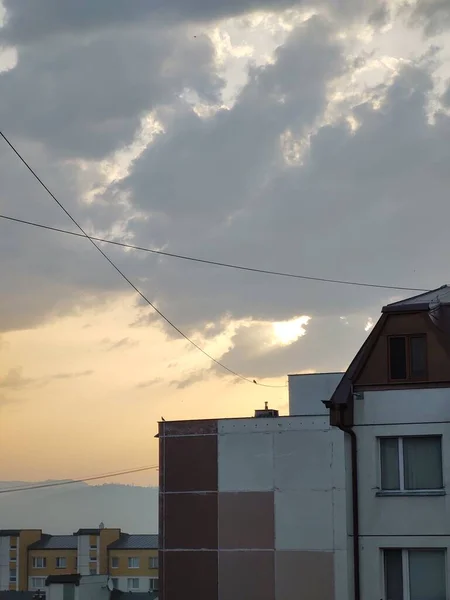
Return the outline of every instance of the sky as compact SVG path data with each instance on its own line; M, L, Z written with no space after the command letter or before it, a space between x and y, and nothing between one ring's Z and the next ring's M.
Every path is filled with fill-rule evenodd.
M3 0L0 16L0 128L89 235L199 258L318 277L428 290L448 283L450 155L450 4L441 0L390 1L368 0L178 0L125 2L121 0ZM191 339L224 365L258 385L235 378L195 349L150 308L87 241L0 219L0 480L22 481L75 478L157 464L157 424L158 420L247 416L266 402L287 414L287 374L344 370L378 318L382 305L415 293L276 277L216 267L107 245L101 247L151 302ZM0 214L75 231L74 225L4 143L0 143ZM156 484L155 470L113 480L125 483Z

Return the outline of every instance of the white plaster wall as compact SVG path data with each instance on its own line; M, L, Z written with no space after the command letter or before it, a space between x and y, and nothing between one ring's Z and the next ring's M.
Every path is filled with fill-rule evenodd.
M298 415L318 415L329 414L322 402L330 399L344 373L340 372L338 373L324 373L288 375L289 394L289 413L291 416Z
M0 590L9 590L9 562L10 540L11 539L7 536L3 537L0 537Z
M80 585L75 588L75 600L108 600L110 596L110 593L107 587L107 583L108 577L104 575L97 575L93 576L81 577Z
M364 392L364 400L355 400L354 405L355 415L355 424L389 424L439 422L450 422L450 388L433 388L428 389L394 390Z
M382 552L383 548L445 548L450 561L450 496L377 496L381 482L379 447L379 436L441 435L444 487L448 491L450 487L450 390L437 388L418 390L397 390L365 392L363 400L355 400L355 430L358 442L359 501L362 597L366 600L379 600L384 597L384 582Z
M150 577L137 577L139 580L139 589L131 590L138 592L149 592L149 581ZM117 577L118 583L118 590L125 592L129 591L127 585L128 577Z
M90 535L78 535L78 573L83 576L89 575L90 571L90 563L89 559L90 547Z
M379 450L379 437L386 436L429 435L442 435L442 451L444 486L448 491L450 487L450 423L445 421L450 420L450 398L449 391L445 389L432 389L428 390L407 390L374 392L366 393L364 400L355 401L357 424L355 430L358 440L358 459L360 522L360 535L450 535L450 496L425 496L377 497L381 482ZM408 401L411 405L407 411Z
M46 596L46 600L63 600L64 587L63 584L53 584L45 588Z

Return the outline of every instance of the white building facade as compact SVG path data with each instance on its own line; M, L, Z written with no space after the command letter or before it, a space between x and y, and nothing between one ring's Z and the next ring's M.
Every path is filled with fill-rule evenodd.
M450 289L445 287L429 293L385 307L382 316L346 373L328 405L331 409L331 422L347 431L346 465L349 476L349 489L357 482L357 551L350 561L352 577L358 570L359 588L354 596L357 600L448 600L450 596L450 502L448 494L450 483L450 328L449 311ZM354 503L349 493L349 521L353 522ZM352 461L351 444L355 445L357 459Z

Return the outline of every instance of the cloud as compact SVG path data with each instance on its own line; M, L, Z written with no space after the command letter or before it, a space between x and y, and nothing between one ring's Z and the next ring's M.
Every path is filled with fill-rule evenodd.
M412 10L410 16L410 25L423 27L424 31L427 36L434 36L450 28L450 6L448 0L418 0L412 6Z
M139 389L145 389L149 387L152 387L159 384L159 383L163 382L163 378L159 377L157 377L147 381L143 381L137 384L135 387Z
M91 375L95 372L92 370L84 370L86 371L74 372L58 373L54 375L52 375L47 379L51 380L70 379L74 379L84 377L86 377Z
M6 11L6 23L1 31L0 40L8 44L30 44L47 37L65 34L78 35L105 30L132 29L139 25L147 27L154 24L160 27L169 23L196 23L199 31L206 22L260 11L281 11L288 8L325 7L348 17L362 12L377 4L376 0L342 0L338 3L329 3L324 0L317 1L297 0L219 0L212 2L205 0L167 0L163 3L150 0L134 0L130 3L125 3L120 0L98 0L94 3L87 0L78 0L75 4L70 0L40 0L39 4L32 0L2 0Z
M7 389L13 391L20 390L29 386L37 381L36 379L24 377L22 374L22 370L20 367L16 367L9 370L3 378L0 378L0 388Z
M365 5L363 24L382 25L389 6L349 1L338 3L346 17L336 23L331 11L292 28L266 60L249 60L239 89L233 67L225 73L204 26L194 39L189 21L270 6L271 2L185 3L165 3L177 18L147 25L153 3L111 4L111 12L97 10L101 4L83 2L70 7L64 2L9 0L3 38L18 44L16 67L0 73L0 118L27 159L82 224L102 235L209 259L336 279L430 288L445 282L447 271L445 253L450 206L445 198L450 182L450 119L438 102L448 105L448 91L437 101L434 63L420 59L423 48L405 58L401 53L374 83L370 64L383 54L366 48L348 15ZM340 368L366 334L363 327L396 292L268 277L107 248L108 254L153 303L189 335L202 335L209 342L241 322L222 360L232 368L256 378L280 376L290 370ZM86 241L0 222L1 265L0 332L29 327L93 305L104 307L122 295L133 293ZM70 223L5 146L0 146L0 211L66 228ZM311 315L304 337L284 346L270 345L261 353L270 323L292 319L295 315ZM143 121L151 116L161 127L152 139L135 138ZM145 149L123 165L115 153L124 151L133 139ZM138 301L136 324L154 326L157 318ZM225 106L221 99L226 85L238 90ZM108 346L129 347L129 338L121 338ZM20 372L15 385L32 385ZM192 377L210 377L214 369ZM426 6L419 1L416 14Z
M115 342L113 342L106 338L101 343L105 346L107 351L111 351L129 349L135 347L139 345L139 341L130 339L129 337L125 337Z

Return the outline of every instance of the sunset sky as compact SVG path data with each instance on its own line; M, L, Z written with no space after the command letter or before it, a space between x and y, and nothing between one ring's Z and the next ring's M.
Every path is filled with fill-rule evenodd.
M212 3L195 0L136 1L8 0L0 2L0 128L65 206L91 235L200 258L332 279L429 289L449 282L450 162L450 4L435 0L390 1L368 0L218 0ZM275 388L237 380L191 346L153 312L86 240L0 220L0 481L75 478L157 464L157 420L247 416L266 402L287 414L287 373L344 370L380 313L381 306L415 292L340 285L237 271L103 245L108 255L159 310L207 352L244 377ZM75 231L74 226L3 141L0 145L0 214ZM113 479L127 483L156 484L158 474L154 471Z

